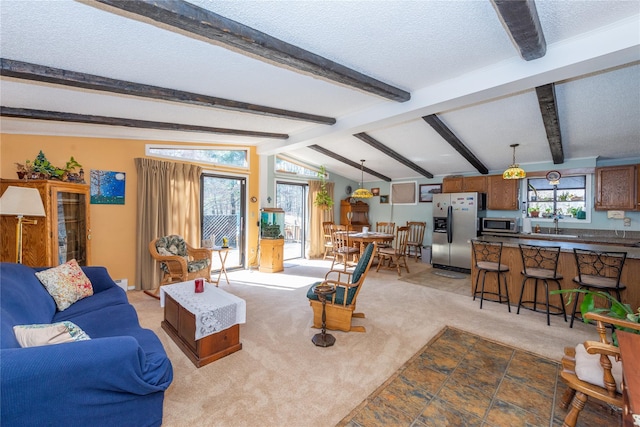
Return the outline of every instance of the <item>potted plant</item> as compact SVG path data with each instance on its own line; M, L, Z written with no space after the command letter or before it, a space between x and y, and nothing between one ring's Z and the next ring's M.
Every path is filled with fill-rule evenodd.
M317 174L320 179L321 183L321 189L316 195L314 202L315 206L317 206L325 210L329 210L333 205L333 201L328 192L326 188L326 170L324 166L321 166L319 171Z
M539 208L537 207L530 207L529 206L528 211L530 215L530 216L534 218L539 217Z
M634 312L630 305L622 303L608 293L601 291L596 291L585 289L564 289L551 291L550 294L559 294L564 293L570 295L565 305L570 305L574 297L577 298L579 293L583 294L583 300L579 307L582 314L584 323L588 323L588 319L585 319L584 315L589 312L601 313L614 318L625 320L636 323L640 323L640 307ZM596 307L596 298L603 298L609 305L609 307ZM624 330L633 333L639 334L640 331L623 327L615 326L615 329ZM617 338L614 331L612 334L612 339L615 346L617 346Z
M25 180L30 179L33 172L32 164L28 159L24 164L15 162L17 175L19 179L23 179Z

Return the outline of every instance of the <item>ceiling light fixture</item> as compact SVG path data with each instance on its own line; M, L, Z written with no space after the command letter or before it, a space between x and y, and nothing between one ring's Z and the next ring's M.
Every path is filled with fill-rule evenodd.
M354 198L368 199L373 197L373 194L367 189L362 188L363 186L364 176L364 172L363 167L365 160L361 160L361 175L362 181L361 179L360 185L358 189L352 193L351 197Z
M520 144L512 144L509 146L513 147L513 161L509 168L503 172L503 179L522 179L526 177L526 173L523 169L519 167L515 160L515 152L516 148Z

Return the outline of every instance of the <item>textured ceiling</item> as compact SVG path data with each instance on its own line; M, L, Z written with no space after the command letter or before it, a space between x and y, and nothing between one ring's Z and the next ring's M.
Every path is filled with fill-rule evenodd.
M361 171L305 147L313 143L355 161L366 158L366 166L395 180L421 177L414 171L352 136L361 131L435 175L478 172L420 117L435 113L490 171L499 171L512 162L510 144L518 142L517 160L524 165L551 163L551 155L534 87L554 82L565 160L585 158L640 158L640 1L535 1L548 49L544 58L524 62L504 29L490 1L190 1L192 3L411 93L411 100L402 104L234 51L151 23L122 15L92 1L1 0L0 5L0 53L5 58L267 106L337 118L332 126L73 88L1 77L1 106L290 134L286 141L191 132L163 131L109 126L1 118L2 132L94 136L245 145L257 145L259 154L284 153L358 181ZM379 179L365 173L365 180Z

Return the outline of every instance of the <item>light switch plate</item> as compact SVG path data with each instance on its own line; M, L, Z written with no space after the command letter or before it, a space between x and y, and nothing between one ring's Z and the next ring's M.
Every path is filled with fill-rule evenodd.
M612 219L623 219L624 217L624 211L608 211L607 214L607 218Z

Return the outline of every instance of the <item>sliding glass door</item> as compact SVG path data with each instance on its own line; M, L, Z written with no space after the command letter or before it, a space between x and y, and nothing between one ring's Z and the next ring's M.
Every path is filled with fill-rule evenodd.
M223 237L227 237L231 248L226 259L225 266L228 269L244 267L246 256L245 251L246 179L242 178L209 174L203 174L201 178L201 200L202 240L216 239L212 245L221 246ZM219 256L215 252L212 261L212 271L218 271L221 265Z
M284 260L304 257L305 253L306 219L307 215L306 203L308 191L308 185L305 183L298 183L276 182L276 206L285 210L285 231Z

